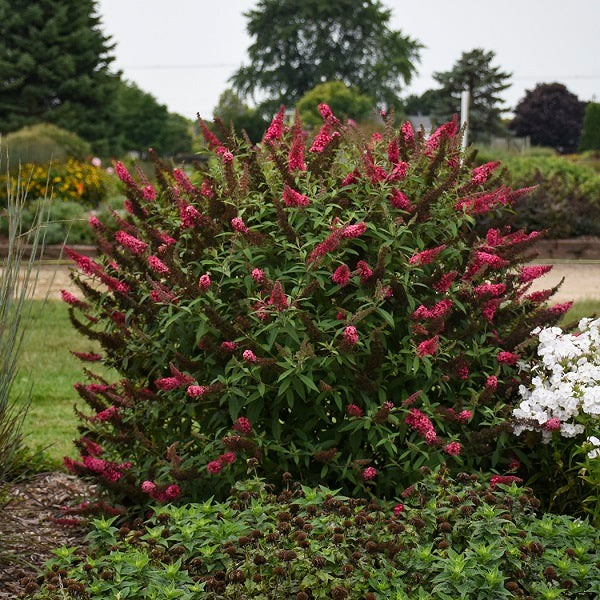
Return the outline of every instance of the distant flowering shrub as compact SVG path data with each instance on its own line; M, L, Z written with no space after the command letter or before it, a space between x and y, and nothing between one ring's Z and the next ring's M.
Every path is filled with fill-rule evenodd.
M224 131L222 140L206 130L206 140L215 157L192 176L157 165L157 186L151 193L118 162L115 167L127 193L129 213L109 226L92 224L102 255L96 261L68 251L82 273L75 278L85 297L81 302L65 294L74 326L103 345L103 361L119 371L121 379L105 389L82 384L76 387L93 412L83 417L85 436L100 443L113 462L131 464L116 481L108 481L79 461L69 464L74 471L94 476L121 501L144 504L149 496L139 487L148 480L162 492L178 484L180 501L224 494L252 468L275 482L287 472L307 483L323 481L348 491L365 490L392 496L416 479L421 464L505 468L515 458L508 435L513 398L520 381L517 361L532 354L527 345L532 328L556 323L562 313L545 305L551 289L539 301L526 295L532 279L546 270L523 268L523 256L540 234L491 229L481 238L473 230L481 213L507 211L521 192L503 187L491 192L482 187L494 164L472 171L460 154L457 123L446 124L428 139L405 123L399 131L389 121L384 133L366 142L355 129L343 124L325 107L319 108L325 123L314 139L305 140L299 121L287 128L280 110L259 146L251 147ZM110 406L119 409L111 418L100 418Z
M32 164L25 164L21 166L20 185L26 189L28 201L51 196L54 201L76 201L91 207L95 207L105 198L108 191L112 185L111 181L112 177L101 168L93 163L82 162L75 159L69 159L63 162L53 162L44 165ZM17 180L15 176L7 183L5 175L0 175L0 202L6 202L7 185L12 186L16 191Z

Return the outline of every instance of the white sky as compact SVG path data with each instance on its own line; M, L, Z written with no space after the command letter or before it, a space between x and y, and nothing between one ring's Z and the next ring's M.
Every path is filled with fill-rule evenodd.
M561 82L582 100L598 100L600 96L600 0L499 0L419 0L382 0L385 6L392 9L391 28L416 39L426 46L422 51L417 75L409 87L401 91L401 96L436 87L431 73L449 70L463 52L478 47L496 52L495 65L512 74L512 87L505 92L506 106L511 109L537 83ZM254 7L257 0L108 0L99 0L98 7L105 33L116 41L114 69L122 69L124 77L152 94L171 110L193 119L197 112L209 119L221 93L229 85L227 80L240 65L248 62L246 51L251 42L246 32L246 19L242 13Z

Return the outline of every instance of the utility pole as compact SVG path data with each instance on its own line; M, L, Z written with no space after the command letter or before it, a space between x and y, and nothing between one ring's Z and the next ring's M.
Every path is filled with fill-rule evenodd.
M469 89L466 89L461 92L461 112L460 119L461 125L464 129L461 147L462 153L466 150L468 142L469 124L469 115L470 93Z

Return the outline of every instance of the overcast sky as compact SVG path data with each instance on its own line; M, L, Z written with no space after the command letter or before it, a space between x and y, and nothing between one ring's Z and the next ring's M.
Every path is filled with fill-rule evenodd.
M504 94L507 107L511 108L537 83L561 82L582 100L600 100L600 0L503 0L496 2L481 0L412 0L384 0L383 4L392 10L391 28L424 43L417 77L399 94L420 93L435 86L432 73L449 70L463 52L476 48L495 51L495 65L512 74L512 86ZM251 42L246 32L246 19L242 14L256 5L258 0L99 0L98 7L104 30L116 43L114 68L123 70L123 76L154 96L171 110L193 119L197 112L209 119L221 93L229 85L227 80L240 65L248 62L246 51Z

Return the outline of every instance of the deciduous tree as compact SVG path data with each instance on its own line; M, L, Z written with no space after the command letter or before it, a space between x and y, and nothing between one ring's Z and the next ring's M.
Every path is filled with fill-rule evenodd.
M267 96L269 108L277 107L281 103L291 106L307 91L324 82L338 80L371 96L380 104L399 105L397 94L402 84L410 82L419 58L420 43L388 27L392 12L384 8L379 0L304 0L300 2L293 0L260 0L256 8L245 14L248 19L247 30L254 41L248 50L250 64L240 68L231 78L234 88L243 95L259 92Z
M510 126L518 136L530 136L533 144L552 147L562 153L576 152L582 128L585 110L585 103L581 101L562 84L558 83L539 84L532 90L527 90L524 98L520 101L515 109L515 117Z

